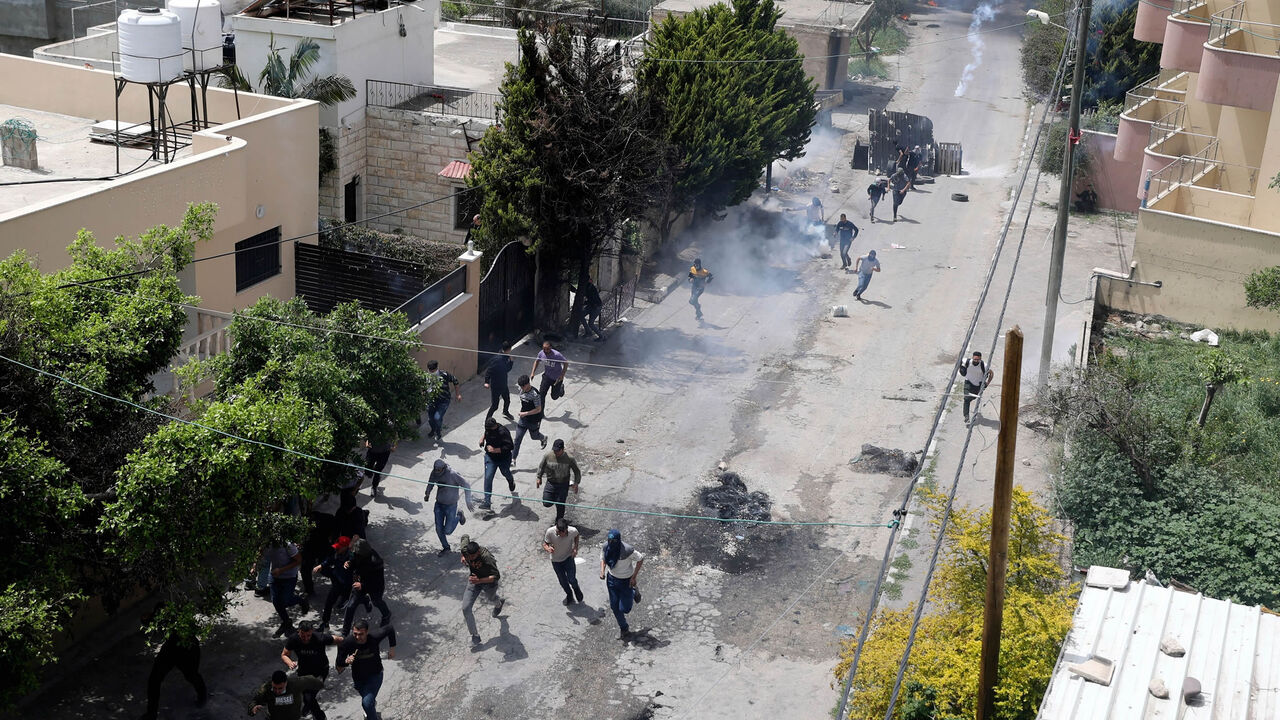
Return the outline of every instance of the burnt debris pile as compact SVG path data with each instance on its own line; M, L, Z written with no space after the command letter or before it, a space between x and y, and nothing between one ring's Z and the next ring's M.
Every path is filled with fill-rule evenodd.
M736 472L726 471L718 476L719 484L701 488L699 499L702 507L714 511L720 519L737 519L762 522L771 520L771 509L772 501L766 493L759 491L748 491L746 485Z
M917 471L921 462L915 453L908 453L898 449L891 449L883 448L869 444L863 444L859 455L850 461L852 468L859 472L900 476L911 476Z

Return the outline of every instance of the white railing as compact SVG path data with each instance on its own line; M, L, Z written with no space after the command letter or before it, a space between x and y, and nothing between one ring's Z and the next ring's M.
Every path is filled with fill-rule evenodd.
M180 366L193 359L202 360L221 354L230 350L232 346L232 341L228 331L233 315L225 313L203 310L196 310L196 319L198 335L179 347L173 366Z
M1211 16L1208 45L1219 48L1236 50L1257 54L1275 55L1280 53L1280 25L1248 20L1246 3L1240 2ZM1228 47L1228 40L1237 39L1238 47Z
M1219 159L1219 147L1216 140L1201 151L1193 155L1183 155L1155 173L1151 177L1149 204L1153 204L1180 186L1193 186L1251 196L1255 191L1259 168L1225 163ZM1244 180L1238 185L1234 179Z
M1162 69L1159 74L1132 88L1126 92L1123 114L1129 114L1139 106L1152 99L1163 99L1173 102L1183 102L1172 98L1162 97L1166 94L1180 94L1185 96L1185 90L1180 91L1167 88L1166 86L1187 73L1173 69Z

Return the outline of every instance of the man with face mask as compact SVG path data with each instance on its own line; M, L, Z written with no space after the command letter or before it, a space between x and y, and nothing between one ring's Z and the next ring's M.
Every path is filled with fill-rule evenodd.
M608 533L606 543L602 550L600 570L600 578L606 581L609 597L609 603L620 628L620 640L629 640L632 636L626 616L632 610L634 603L641 599L641 594L637 586L637 578L645 556L623 541L619 530L611 529Z

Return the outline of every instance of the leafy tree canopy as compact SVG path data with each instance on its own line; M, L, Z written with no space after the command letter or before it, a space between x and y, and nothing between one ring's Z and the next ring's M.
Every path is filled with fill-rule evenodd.
M1276 490L1280 460L1280 338L1222 333L1223 351L1175 338L1152 341L1109 330L1097 362L1085 373L1069 373L1054 381L1043 403L1069 444L1063 472L1055 488L1059 507L1075 528L1074 558L1077 565L1102 564L1154 572L1159 578L1179 580L1210 596L1273 606L1280 602L1274 570L1280 560L1280 497ZM1221 383L1204 428L1195 424L1205 400L1205 382Z
M1251 307L1280 310L1280 266L1273 266L1255 271L1246 279L1244 288L1246 294L1247 306Z
M954 508L944 539L944 550L930 592L930 611L923 616L904 678L904 690L893 716L905 720L959 719L975 717L991 519L990 512ZM995 717L1001 720L1033 720L1051 675L1060 647L1071 625L1077 587L1066 584L1056 558L1066 539L1052 528L1053 518L1023 490L1015 486L1012 507L1008 571ZM884 717L899 664L912 625L914 606L900 610L880 611L874 620L853 682L852 717ZM834 671L836 682L842 684L850 666L857 640L844 641L840 661ZM926 489L924 496L935 531L946 496Z
M156 417L6 361L0 361L0 528L0 540L11 555L0 571L0 673L9 680L0 694L0 705L34 686L38 667L52 658L52 642L79 600L94 595L110 610L145 580L113 553L114 538L96 531L103 508L118 497L117 472L130 452L160 424ZM167 367L180 343L187 315L176 303L192 301L180 291L176 273L192 260L195 242L211 237L214 212L212 205L192 205L178 227L156 227L135 239L118 237L112 246L101 247L90 233L82 230L69 248L70 266L60 271L44 275L22 251L0 262L0 355L66 378L93 390L161 410L170 410L163 399L152 398L151 376Z
M673 15L654 28L638 71L638 85L664 138L675 148L666 171L673 179L657 206L658 223L665 235L676 216L697 204L712 212L742 202L753 192L766 165L774 159L793 159L802 155L815 119L813 96L816 85L806 76L796 40L776 25L782 14L772 0L736 0L730 5L721 3L677 17Z
M488 129L473 157L469 186L484 188L480 212L482 224L474 236L481 248L492 255L510 240L527 237L540 258L540 298L552 297L565 276L581 282L606 242L617 236L627 219L641 215L651 200L660 177L654 162L664 154L662 143L654 135L645 109L627 89L619 57L601 41L594 23L574 27L563 23L533 31L520 30L520 63L509 66L501 90L500 112L504 123ZM542 311L542 321L553 326L557 322Z

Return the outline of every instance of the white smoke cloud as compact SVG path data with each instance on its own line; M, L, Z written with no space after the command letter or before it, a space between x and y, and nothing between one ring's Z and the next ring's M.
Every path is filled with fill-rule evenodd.
M965 94L969 82L973 79L973 75L977 68L981 65L985 44L979 31L982 24L995 18L995 12L991 5L985 3L978 6L973 13L967 36L971 48L972 60L963 68L962 76L954 92L955 97L961 97Z

